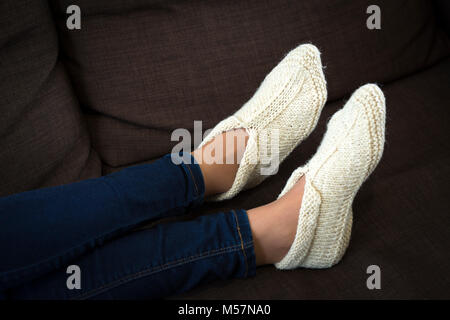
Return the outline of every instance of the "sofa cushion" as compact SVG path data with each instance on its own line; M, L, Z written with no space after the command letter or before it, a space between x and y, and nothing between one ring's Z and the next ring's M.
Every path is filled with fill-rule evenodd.
M359 191L353 204L354 222L349 248L340 263L327 270L298 269L291 271L280 271L271 266L258 269L256 277L249 280L219 281L176 297L186 299L377 299L450 299L450 293L450 235L449 231L450 215L448 182L450 178L450 142L448 128L450 92L447 87L450 82L450 58L430 69L382 87L386 97L387 113L385 150L381 162ZM324 134L327 121L346 101L338 101L327 105L319 120L318 126L311 136L295 150L281 166L278 175L269 178L257 188L242 193L233 200L220 203L209 203L193 212L193 216L231 209L243 208L247 209L264 204L275 199L293 170L306 161L314 154ZM381 290L370 290L366 287L367 269L371 265L378 265L381 270Z
M170 133L177 128L193 129L193 120L203 120L203 128L209 128L234 111L249 99L265 76L288 51L301 43L312 42L321 49L328 82L329 100L339 99L365 82L387 82L408 75L429 65L449 53L448 38L436 27L431 2L427 0L395 1L381 0L376 2L381 10L381 30L370 30L366 27L368 1L329 0L325 1L254 0L242 2L236 1L161 1L77 0L82 12L81 30L67 30L66 25L66 8L73 2L68 0L52 0L62 41L63 56L83 108L94 113L89 121L94 146L107 166L116 167L157 157L170 151L175 142L170 142Z
M0 196L11 194L40 187L66 183L85 178L101 175L101 166L96 153L91 151L89 135L69 80L63 65L58 60L58 43L56 31L48 4L44 1L7 0L0 2L0 154Z

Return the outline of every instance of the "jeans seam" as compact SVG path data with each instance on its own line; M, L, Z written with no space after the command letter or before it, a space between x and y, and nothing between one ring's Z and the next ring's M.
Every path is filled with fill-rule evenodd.
M240 227L236 212L233 209L232 211L233 215L234 215L237 227L237 231L240 239L241 245L241 249L244 256L245 263L246 269L244 277L246 278L248 274L249 268L248 263L248 259L245 251L243 239L240 229Z
M199 196L199 190L197 185L196 180L189 165L188 164L184 164L187 168L188 169L194 184L196 192L196 196Z
M199 254L169 262L162 265L157 266L150 268L145 269L135 273L131 274L110 282L99 287L91 290L87 292L71 298L72 300L79 299L86 299L94 296L103 292L107 290L129 282L137 279L141 277L150 275L161 271L168 270L186 263L194 262L223 253L229 253L241 250L242 244L230 246L227 247L209 251ZM244 246L248 247L252 245L252 243L249 243Z

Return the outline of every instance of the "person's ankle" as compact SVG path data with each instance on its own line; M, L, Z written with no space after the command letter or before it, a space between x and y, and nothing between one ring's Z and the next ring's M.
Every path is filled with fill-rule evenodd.
M232 187L241 160L246 148L249 136L245 129L240 128L225 132L217 136L211 141L206 144L201 148L195 150L191 153L198 163L203 174L205 185L205 196L226 192Z
M254 245L257 265L274 264L282 260L284 256L288 253L296 235L298 221L298 217L304 191L305 179L303 176L291 190L282 197L264 206L249 210L248 214L254 240Z

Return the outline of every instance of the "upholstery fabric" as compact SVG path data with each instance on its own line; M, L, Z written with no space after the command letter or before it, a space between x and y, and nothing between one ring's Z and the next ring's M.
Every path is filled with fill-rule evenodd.
M253 94L267 73L292 49L302 43L311 42L320 49L326 73L330 101L340 98L367 82L387 82L412 73L433 63L448 52L448 40L435 26L432 4L427 0L395 1L377 1L381 9L382 30L370 30L366 29L367 9L372 1L322 1L257 0L243 1L169 1L80 0L76 2L82 9L82 30L71 31L67 29L65 9L73 2L67 0L52 0L60 35L64 61L67 66L82 108L96 112L90 122L94 146L107 166L116 167L158 157L171 150L175 142L169 143L171 132L177 128L193 129L193 120L203 120L204 129L210 128L242 106Z
M401 1L377 0L381 13L381 30L366 29L367 8L371 1L325 0L292 1L286 0L191 0L78 0L82 15L81 30L67 30L66 25L68 0L1 0L0 5L0 196L52 185L64 184L113 172L130 165L149 162L170 151L175 142L170 141L171 132L178 127L193 130L193 120L203 120L203 129L210 128L242 106L253 94L267 73L292 49L302 43L311 42L320 49L328 87L328 102L312 135L283 162L277 175L269 178L257 188L247 191L230 201L209 204L191 214L196 215L238 208L248 209L275 199L293 170L308 160L314 153L325 131L326 122L335 111L342 107L351 92L366 82L378 82L385 94L387 110L385 152L378 167L355 198L352 239L344 259L331 269L279 271L272 267L261 268L254 279L218 282L197 289L177 298L280 299L355 298L450 298L450 218L449 211L450 143L448 125L450 117L450 39L436 24L436 11L443 7L442 1L416 0ZM382 273L382 290L368 290L366 268L373 264L379 265ZM445 28L445 15L439 15L441 25Z
M0 162L0 196L16 193L40 187L63 184L91 177L95 177L101 175L101 164L95 152L91 150L89 133L63 64L58 59L58 43L56 31L49 7L45 1L19 1L8 0L0 2Z

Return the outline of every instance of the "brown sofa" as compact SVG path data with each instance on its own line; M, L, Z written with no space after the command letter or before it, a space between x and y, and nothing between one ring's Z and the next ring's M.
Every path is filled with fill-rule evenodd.
M376 0L381 10L381 30L368 30L366 9L373 1L323 0L299 1L277 0L226 1L88 0L2 0L0 6L0 196L101 176L128 166L151 161L169 152L176 142L170 141L171 132L178 127L193 130L193 120L202 120L204 129L209 128L241 106L254 92L264 77L288 51L300 43L311 42L321 50L328 87L328 100L315 131L281 166L279 172L255 189L244 192L231 201L207 204L193 215L210 213L228 208L249 208L274 200L292 171L314 154L324 132L327 121L357 87L368 82L377 82L385 92L387 104L387 120L385 153L378 167L359 192L354 204L354 225L351 243L340 264L326 270L277 271L273 266L259 269L256 277L249 280L218 281L175 298L298 299L339 298L450 298L450 141L448 124L450 119L450 43L448 33L448 2L421 0L400 1ZM82 9L81 30L68 30L66 8L74 2ZM367 267L374 264L381 268L382 290L370 290L366 287Z

